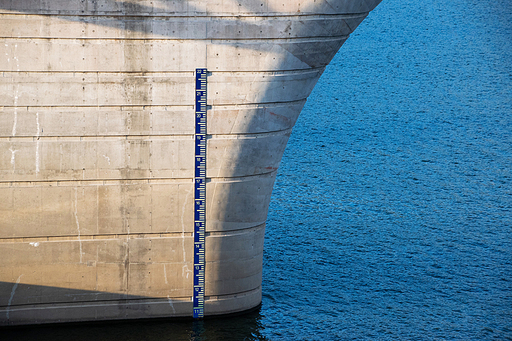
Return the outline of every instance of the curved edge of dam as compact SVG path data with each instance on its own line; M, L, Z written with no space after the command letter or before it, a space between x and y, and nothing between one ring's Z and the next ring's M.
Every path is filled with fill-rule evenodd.
M261 303L261 283L265 222L276 173L291 130L310 93L328 63L350 34L381 0L295 1L146 1L80 0L37 2L22 0L0 3L0 123L0 325L11 325L184 316L192 316L194 205L194 69L208 69L207 118L205 287L205 316L232 313L251 309Z

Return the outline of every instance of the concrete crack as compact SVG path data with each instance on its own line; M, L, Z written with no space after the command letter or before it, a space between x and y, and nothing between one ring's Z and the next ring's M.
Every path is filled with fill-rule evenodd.
M13 298L15 294L15 292L23 274L18 277L18 278L12 289L11 294L9 299L7 308L6 313L7 320L9 320L10 308L10 307L12 303Z
M82 245L80 227L79 222L77 214L77 204L78 206L77 199L77 187L75 187L75 192L74 207L74 211L75 221L77 226L78 238L80 250L80 263L82 263Z

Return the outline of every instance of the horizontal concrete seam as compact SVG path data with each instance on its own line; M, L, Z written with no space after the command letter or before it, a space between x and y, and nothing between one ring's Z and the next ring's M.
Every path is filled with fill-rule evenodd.
M135 15L125 14L117 12L95 12L94 14L76 13L78 11L68 12L71 14L65 14L65 12L59 11L54 12L50 11L44 13L28 12L23 12L23 10L13 10L13 12L6 12L0 11L0 16L55 16L60 18L71 17L89 17L94 18L101 17L124 18L136 19L139 18L155 18L190 19L203 18L209 21L225 18L232 18L245 20L249 18L256 18L268 20L275 18L314 18L323 19L331 17L356 18L363 16L367 16L370 12L342 13L315 13L287 14L280 12L269 12L265 15L254 15L254 13L249 14L243 13L239 13L232 15L220 14L223 12L211 13L205 13L202 15L174 15L170 14L166 15L152 15L148 12Z
M214 76L218 74L223 76L227 74L238 75L243 75L241 76L250 75L256 75L261 74L273 76L282 76L282 75L286 76L292 74L314 73L325 69L325 66L320 66L318 67L312 67L304 69L291 69L271 71L257 70L226 71L218 70L212 70L210 75L208 77L209 79L214 78Z
M260 103L252 103L230 104L217 104L209 105L208 111L215 111L216 109L221 110L226 109L228 110L234 107L237 108L239 107L243 109L259 108L263 108L270 107L274 105L279 106L288 106L295 103L305 103L307 99L299 99L297 100L283 101L279 101Z
M277 171L277 168L271 168L273 169L268 172L264 172L259 174L251 175L240 176L226 177L208 177L207 179L207 183L232 183L248 181L252 181L256 179L263 178L269 178L274 176Z
M166 232L144 233L130 233L114 234L80 235L80 237L75 235L55 236L48 236L44 237L40 236L26 237L20 237L0 238L0 243L20 243L43 242L75 241L82 241L82 242L94 240L134 239L168 238L180 238L184 236L189 237L193 236L193 232L183 232ZM214 231L206 232L206 237L210 237L233 236L259 230L265 228L265 222L264 222L257 225L240 229L225 231Z
M150 185L155 184L189 184L193 183L193 177L187 177L181 178L174 177L170 178L143 178L121 179L77 179L37 180L20 180L16 181L10 180L0 180L0 187L31 187L36 186L45 187L71 187L98 186L135 185L133 186L148 184Z
M205 300L219 300L224 299L235 298L238 296L246 296L250 295L254 293L258 293L261 289L261 285L258 285L258 286L253 289L252 289L231 294L217 295L213 295L205 296Z
M38 136L32 135L24 135L26 136L21 135L15 136L0 136L0 143L16 141L25 142L23 141L50 140L66 142L77 141L91 141L120 140L135 141L147 139L156 140L188 140L193 139L194 135L190 134L157 135L146 135L148 134L140 135L135 134L129 135L75 135L42 135Z
M283 106L295 103L306 102L307 97L288 101L277 101L261 102L239 103L208 104L208 111L213 111L216 107L220 108L224 108L229 110L229 108L238 108L245 109L245 107L250 108L264 107L262 108L273 106L271 105ZM34 109L41 108L49 108L53 109L58 108L71 108L75 109L86 108L114 108L119 106L103 105L61 105L29 106L25 105L19 106L15 106L3 105L5 106L0 106L0 108L28 108ZM150 108L153 106L150 104L144 104L139 107L146 107ZM190 107L190 105L176 105L176 107ZM170 105L164 105L170 108L175 107ZM163 105L154 105L157 107L162 107Z
M217 140L234 139L253 139L285 135L291 133L292 128L287 128L289 129L285 129L265 132L250 133L240 134L211 134L213 135L208 134L207 137L208 140L214 140L219 139Z
M82 77L86 75L91 79L96 79L100 76L113 76L113 75L121 77L125 74L142 77L151 76L155 78L160 75L165 76L173 76L177 75L183 78L186 78L194 75L194 71L189 70L179 71L75 71L28 71L24 70L20 71L14 71L10 70L4 71L0 71L4 74L16 74L28 77L32 74L53 76L54 75L71 75L78 78ZM210 79L217 75L233 75L236 77L240 75L244 76L249 75L251 76L260 74L264 75L277 76L310 73L314 73L326 68L323 66L301 69L271 70L253 70L231 71L213 70L209 72L208 78ZM190 84L195 81L193 77L191 77ZM110 105L113 107L119 107L119 105ZM165 107L165 105L157 105L160 107ZM179 106L188 106L183 104ZM44 106L48 108L53 106ZM24 105L20 107L27 107ZM92 75L96 77L90 77Z
M172 297L170 298L165 297L159 298L121 298L122 302L118 299L94 301L78 301L74 302L44 303L12 304L9 309L11 313L17 311L49 309L66 309L75 307L79 304L81 308L93 307L97 307L130 305L136 305L156 303L168 305L169 298L174 303L190 303L192 299L191 295L177 298ZM0 309L7 309L7 306L1 306ZM108 294L108 292L97 292L100 293L104 293ZM94 304L98 302L100 304Z
M27 105L20 106L0 105L0 109L10 108L25 109L28 113L32 108L36 111L57 109L62 108L74 109L78 111L83 108L94 108L108 110L134 111L135 110L157 110L170 111L166 108L184 108L194 110L194 105L181 104L157 105L148 104L134 105L78 105L56 105L50 106L46 105L42 106L34 105L27 106ZM258 108L265 108L274 104L282 106L289 105L289 104L305 102L305 99L301 99L297 100L293 100L285 102L250 103L241 103L218 105L216 104L208 106L208 111L221 110L242 107L243 109Z
M69 141L93 141L112 140L117 141L121 140L132 141L138 141L146 139L157 140L193 140L194 134L179 134L165 135L159 134L151 135L145 134L138 135L134 134L132 135L75 135L77 136L70 135L66 136L64 135L51 135L29 136L0 136L0 141L5 140L11 141L16 140L44 140Z
M177 75L184 78L186 77L190 77L194 75L194 71L189 70L179 71L97 71L99 70L89 71L72 70L64 71L40 71L42 70L35 71L21 70L17 71L11 70L0 70L4 74L15 74L24 75L29 78L33 74L42 75L40 74L53 75L59 75L71 74L75 77L81 77L84 75L88 75L91 79L90 75L95 75L96 77L106 75L121 75L127 74L133 76L138 76L142 77L149 76L163 75L167 76L168 75L175 76Z
M139 109L145 110L146 108L155 109L159 109L167 112L167 108L174 108L193 109L195 105L187 104L176 104L162 105L142 104L136 105L132 104L122 105L77 105L28 105L18 106L0 105L0 109L5 108L26 108L28 112L32 108L42 110L48 109L47 110L59 108L77 109L79 112L78 108L90 108L107 109L114 110L131 111Z
M0 143L3 143L15 141L25 141L29 142L46 140L63 141L61 142L71 141L85 141L106 141L110 140L115 141L133 141L148 140L152 141L165 140L193 140L195 134L173 134L166 135L156 134L152 135L144 134L136 135L138 134L126 135L118 135L66 135L43 135L37 136L33 135L17 136L0 136ZM276 136L291 133L292 128L284 129L271 131L251 133L216 134L207 134L207 140L224 139L245 139L262 138L270 136Z
M77 37L73 38L63 37L58 38L49 36L24 36L18 37L0 36L0 39L11 39L17 41L21 39L32 40L40 39L45 40L51 39L56 40L64 39L77 41L81 40L88 41L104 41L108 40L117 41L138 41L142 40L147 41L154 41L158 40L163 41L175 41L177 42L181 40L202 41L206 43L215 41L217 45L219 41L234 42L238 43L242 41L259 42L278 41L280 40L285 41L296 42L296 40L302 40L305 42L309 42L310 40L317 39L333 40L347 39L350 35L328 35L306 36L268 37L238 37L234 36L230 38L226 38L204 37L200 38L188 37L170 37L167 39L160 38L164 35L159 35L155 34L155 37L134 38L128 37ZM232 44L224 44L228 46Z
M260 248L258 252L246 257L240 256L236 258L236 261L245 261L243 262L257 261L261 260L263 255L263 247ZM206 264L208 267L208 265L212 266L221 265L221 266L229 260L223 259L219 259L215 260L206 260ZM250 277L259 274L261 274L261 270L256 268L251 271L247 271L247 269L245 269L246 273L243 277L236 277L239 278L237 279ZM205 257L208 258L208 255Z
M265 222L253 226L244 228L226 231L207 231L206 233L206 237L217 237L230 236L247 233L253 231L257 231L265 228L266 224Z
M51 236L43 237L39 236L29 237L22 237L0 238L0 243L15 243L38 242L79 241L102 240L125 239L139 239L162 238L168 238L183 237L183 235L190 237L194 236L192 232L183 232L178 232L147 233L134 233L95 235L80 235L80 237L75 235L57 236Z
M269 107L273 105L279 106L283 106L289 104L304 102L307 100L307 97L297 99L288 101L279 101L259 102L237 103L224 103L208 104L208 111L213 110L209 107L237 108L241 108L245 106L252 107L260 106L261 107ZM46 108L100 108L103 106L93 105L86 105L84 106L77 105L73 106L43 106ZM24 105L22 106L3 106L3 108L27 108L28 106ZM29 106L31 108L37 108L37 106ZM141 105L144 106L151 106L149 105Z
M178 184L189 184L193 183L194 178L174 178L143 178L121 179L71 179L67 180L63 179L57 180L19 180L15 181L11 180L0 180L0 188L33 187L37 186L42 187L68 187L103 186L122 186L131 185L135 186L140 185L155 185ZM273 168L271 171L258 174L232 177L207 177L207 183L231 183L249 181L260 178L272 177L278 170Z
M7 36L4 37L0 36L0 39L11 40L18 42L25 40L28 44L38 40L45 41L64 41L68 40L73 42L88 41L98 41L98 43L105 41L113 41L117 42L126 40L132 42L132 41L153 44L156 42L163 42L170 43L174 41L178 44L185 38L172 37L166 38L157 37L153 38L149 37L140 38L126 37L62 37L49 36L47 37L41 36L15 36L17 37ZM323 41L335 41L345 39L349 37L349 35L330 35L328 36L310 36L294 37L264 38L217 38L202 38L190 39L193 40L202 40L206 42L214 41L219 42L219 41L234 42L238 44L246 40L252 43L256 41L267 42L270 40L275 40L290 41L295 43L300 42L315 42L316 40ZM220 45L231 45L230 43Z

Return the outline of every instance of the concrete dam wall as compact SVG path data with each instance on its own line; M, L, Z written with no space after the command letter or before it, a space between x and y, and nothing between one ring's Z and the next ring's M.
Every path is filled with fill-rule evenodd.
M307 98L324 69L349 35L381 0L215 0L147 1L95 0L0 0L0 227L0 325L182 316L192 316L194 265L194 203L195 69L207 68L207 129L204 315L216 315L247 310L261 303L262 258L265 222L275 176L291 130Z

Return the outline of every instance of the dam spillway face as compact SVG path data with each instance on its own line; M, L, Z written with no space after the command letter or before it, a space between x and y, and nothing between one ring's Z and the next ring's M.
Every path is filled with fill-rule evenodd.
M0 325L11 325L182 316L193 316L194 252L195 69L207 69L206 200L204 296L204 316L231 313L253 308L261 302L262 257L265 222L274 180L289 134L307 98L328 63L348 37L380 0L238 0L151 1L81 0L58 1L0 0L0 234Z

